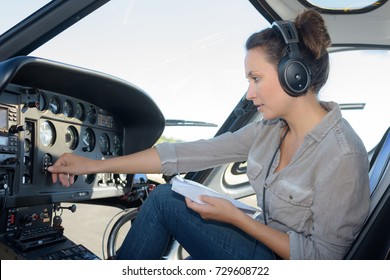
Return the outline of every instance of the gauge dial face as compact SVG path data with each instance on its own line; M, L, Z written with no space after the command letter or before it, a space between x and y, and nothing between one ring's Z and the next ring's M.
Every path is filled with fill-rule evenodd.
M96 121L97 117L96 112L96 108L94 106L90 105L87 109L86 116L87 120L92 124L94 124Z
M56 135L55 129L53 124L49 121L45 121L41 123L39 131L39 136L41 144L47 147L53 145L55 141Z
M71 101L69 100L65 100L63 104L63 114L67 117L73 117L74 111L73 105Z
M43 111L47 109L47 101L46 96L42 93L38 93L37 95L37 99L35 103L36 106L39 111Z
M29 153L31 149L32 145L30 140L26 138L25 140L24 138L24 151L25 153Z
M99 138L99 144L100 150L103 155L109 155L110 146L109 137L106 133L103 133Z
M113 138L113 144L112 151L113 155L118 155L120 153L121 145L120 139L118 135L115 135Z
M78 103L76 104L75 113L75 118L77 118L79 120L84 121L85 117L85 108L83 104L82 103Z
M74 126L70 126L66 129L65 136L65 142L69 149L73 150L77 147L79 142L79 138L77 130Z
M83 134L82 137L83 148L81 149L86 152L90 152L94 149L96 140L95 139L95 134L91 128L87 128Z
M49 103L49 107L50 111L54 114L59 114L61 110L61 106L60 101L57 97L52 97Z

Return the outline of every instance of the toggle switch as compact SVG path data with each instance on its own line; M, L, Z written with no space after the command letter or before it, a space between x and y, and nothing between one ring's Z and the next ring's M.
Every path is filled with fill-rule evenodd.
M9 133L15 134L26 130L26 125L12 125L9 129Z
M49 166L53 165L53 160L51 155L47 153L43 156L43 166L42 170L45 174L48 173L48 170L47 170Z

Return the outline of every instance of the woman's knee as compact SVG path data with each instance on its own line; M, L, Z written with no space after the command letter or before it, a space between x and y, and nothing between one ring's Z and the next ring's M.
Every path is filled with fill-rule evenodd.
M183 197L172 190L170 184L164 184L157 187L151 192L140 209L140 215L147 217L149 221L158 219L160 224L163 224L166 228L170 228L169 224L176 222L176 217L174 221L172 218L177 216L177 213L182 213L186 209L186 205Z
M171 196L172 191L171 189L171 185L169 184L162 184L160 185L159 185L149 193L148 198L149 199L159 199L163 197L167 197Z
M170 184L163 184L158 186L149 194L149 195L146 200L152 202L156 205L171 205L176 202L184 201L183 197L172 191L171 186Z

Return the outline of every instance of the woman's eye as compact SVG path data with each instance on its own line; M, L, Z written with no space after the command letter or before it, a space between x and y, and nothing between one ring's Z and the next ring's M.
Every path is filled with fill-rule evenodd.
M261 80L260 79L259 77L251 77L246 80L249 82L249 83L253 81L255 83Z

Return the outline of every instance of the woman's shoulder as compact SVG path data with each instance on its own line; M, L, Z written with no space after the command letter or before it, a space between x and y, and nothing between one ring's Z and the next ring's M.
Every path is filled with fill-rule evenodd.
M324 120L315 131L312 135L314 138L319 139L325 138L325 140L329 145L338 150L338 152L340 155L356 153L366 156L367 152L363 143L363 142L357 133L347 120L343 118L340 108L337 103L333 102L321 102L322 106L327 109L328 113Z
M342 118L334 131L335 138L336 138L339 144L342 148L344 148L346 154L357 153L362 155L365 156L367 155L367 151L365 147L363 142L360 137L354 129L346 119Z

